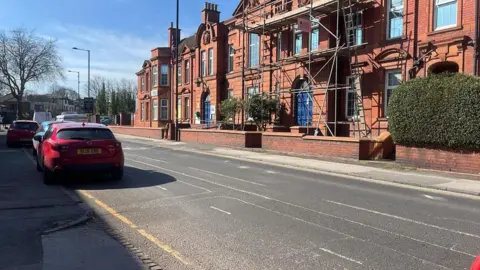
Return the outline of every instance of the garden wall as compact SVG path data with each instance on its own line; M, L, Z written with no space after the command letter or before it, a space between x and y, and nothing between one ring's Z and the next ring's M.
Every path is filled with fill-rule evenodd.
M262 132L239 131L219 130L188 129L180 129L179 132L180 141L192 143L207 144L232 147L243 148L262 148Z

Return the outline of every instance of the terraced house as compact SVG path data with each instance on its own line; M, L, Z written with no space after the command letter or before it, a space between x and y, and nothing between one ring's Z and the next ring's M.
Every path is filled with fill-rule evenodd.
M212 3L205 3L198 29L194 35L183 38L179 44L179 60L172 62L171 55L172 48L159 48L152 50L152 59L146 60L138 73L139 105L135 125L156 127L172 123L177 118L183 126L212 126L223 120L218 108L221 101L233 97L245 99L262 92L279 101L279 112L269 120L269 129L276 131L308 131L320 135L367 137L377 136L388 128L388 103L390 94L403 81L445 71L478 74L477 42L478 38L478 0L248 0L242 0L230 18L221 21L218 6ZM176 30L170 26L169 33L169 44L174 44ZM178 83L173 76L173 69L178 69L179 77ZM243 112L240 118L248 122L248 116ZM179 88L179 95L174 94L177 84Z

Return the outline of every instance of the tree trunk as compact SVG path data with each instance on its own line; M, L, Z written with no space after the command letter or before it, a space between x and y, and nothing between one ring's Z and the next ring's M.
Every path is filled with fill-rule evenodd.
M21 109L22 101L21 103L22 99L23 98L19 97L17 99L17 105L16 120L21 120L22 118L22 107Z

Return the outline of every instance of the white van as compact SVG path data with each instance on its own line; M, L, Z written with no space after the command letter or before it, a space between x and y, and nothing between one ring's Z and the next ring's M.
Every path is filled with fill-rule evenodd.
M56 121L60 121L61 122L65 121L76 122L88 122L88 118L87 115L83 114L61 114L63 115L59 115L56 117Z
M35 111L34 113L33 120L40 125L42 122L54 120L53 119L51 112L39 111Z

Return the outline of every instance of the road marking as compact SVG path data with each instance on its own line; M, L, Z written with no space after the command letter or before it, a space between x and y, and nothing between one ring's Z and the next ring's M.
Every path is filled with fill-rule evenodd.
M355 206L346 204L339 202L328 200L321 200L323 201L334 204L358 210L369 212L375 214L384 216L404 221L433 228L437 229L467 236L480 239L480 236L478 235L473 234L460 231L439 226L407 218L377 211L360 207Z
M318 248L321 250L325 252L336 256L341 258L355 263L361 265L363 265L363 263L361 262L348 257L332 251L328 249L322 248Z
M152 235L148 233L142 229L138 229L138 226L131 221L103 202L97 199L92 195L88 192L83 190L78 191L90 199L91 199L98 205L115 217L132 228L137 230L138 233L160 248L174 257L181 262L186 265L190 265L190 262L185 259L179 252L175 250L171 247L169 245L165 244Z
M441 197L433 196L427 194L423 194L423 196L427 198L432 200L445 201L446 199Z
M218 173L209 171L196 168L192 167L187 167L190 169L199 171L203 172L220 176L236 180L252 184L260 186L265 186L265 185L258 183L242 179L226 175L225 175Z
M136 150L134 151L139 150L146 150L150 148L144 147L134 147L136 148L128 147L122 147L123 150Z
M276 172L275 171L267 170L266 173L271 174L276 174Z
M127 155L129 156L133 156L146 159L154 161L157 161L163 163L168 163L167 161L158 159L151 158L143 156L136 155L128 153Z
M209 207L213 209L229 215L231 215L231 213L215 207L213 206L211 206Z
M247 166L239 166L238 168L243 169L247 169L251 167Z
M161 186L154 186L165 191L167 191L167 189Z
M357 224L361 224L378 230L382 230L387 232L401 236L420 242L439 247L445 249L451 249L421 240L388 231L371 226L358 222L350 220L337 216L312 209L276 199L271 198L257 193L231 187L227 185L217 183L204 179L179 172L154 165L142 162L134 161L142 164L185 176L229 189L243 193L274 201L305 210L346 221ZM306 221L296 217L292 216L251 203L241 200L236 198L230 197L231 198L263 209L304 222L308 224L326 229L361 241L366 242L366 240L352 236L348 234L314 223ZM422 259L413 255L398 251L392 248L387 247L373 242L368 242L373 245L381 247L420 260L420 261L430 263L441 267L446 269L446 267L439 265L427 260ZM471 256L473 255L466 253L455 250L451 251Z

